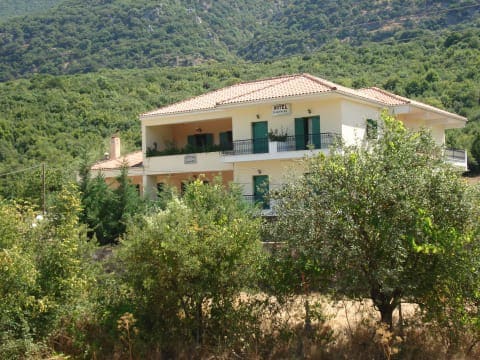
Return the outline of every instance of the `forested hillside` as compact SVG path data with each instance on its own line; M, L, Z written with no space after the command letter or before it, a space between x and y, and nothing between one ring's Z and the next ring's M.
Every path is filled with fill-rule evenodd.
M423 35L435 36L438 31L451 27L479 26L480 2L468 0L453 1L419 0L390 1L384 0L367 1L349 0L340 1L332 0L323 1L309 0L292 0L280 8L269 23L261 27L259 32L255 33L254 38L239 50L239 54L247 59L259 60L274 57L311 52L332 39L346 41L354 45L359 45L364 41L380 41L391 40L395 43L405 41L414 40Z
M370 43L360 48L336 41L324 46L316 53L272 62L224 64L214 62L191 67L118 70L105 70L98 73L59 76L39 75L29 78L0 83L0 174L43 161L53 165L70 164L72 160L87 156L91 160L98 159L107 148L106 140L114 132L119 131L127 152L140 147L140 131L138 114L145 111L243 80L249 80L283 74L307 72L352 87L377 86L466 116L470 119L466 129L448 132L448 145L459 148L470 148L480 131L480 31L453 32L437 38L424 38L422 42L403 43L396 45Z
M13 17L21 15L26 15L47 10L54 6L63 0L2 0L0 3L0 22Z
M234 58L231 51L248 41L261 23L262 17L268 15L271 3L252 0L229 1L225 0L215 1L210 0L201 2L168 0L161 2L149 0L104 1L88 0L82 1L70 0L64 2L46 15L27 17L20 21L12 21L0 27L0 81L36 72L53 74L91 72L104 68L144 68L159 65L192 65L211 59L223 61Z
M449 1L412 0L378 1L357 0L335 1L274 0L261 2L254 0L208 0L204 1L186 0L165 0L161 2L150 0L111 0L107 1L87 0L83 1L67 0L47 13L13 20L0 25L0 81L36 73L63 74L92 72L104 68L145 68L155 66L195 65L210 60L225 61L239 58L261 60L296 54L310 53L332 39L338 39L357 45L364 41L383 41L390 39L400 43L406 40L422 41L420 35L436 36L448 27L479 27L480 2L471 0Z

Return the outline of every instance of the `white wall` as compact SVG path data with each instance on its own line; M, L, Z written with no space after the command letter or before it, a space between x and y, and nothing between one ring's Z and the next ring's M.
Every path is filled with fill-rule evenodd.
M298 176L303 174L303 168L301 161L289 160L274 160L270 161L264 161L239 163L234 165L234 182L242 187L244 195L253 195L253 176L262 175L269 175L269 180L270 190L274 190L279 188L283 184L293 177Z
M289 136L295 135L295 118L316 116L320 116L320 128L321 132L341 133L340 112L340 101L330 98L320 99L315 100L291 101L286 103L291 104L291 114L276 116L272 115L272 108L274 104L283 102L273 102L269 104L252 105L247 108L238 108L232 109L232 118L233 140L244 140L252 138L251 123L261 121L268 121L268 130L285 130Z
M380 111L376 107L344 100L343 100L341 104L342 137L346 144L350 145L365 138L366 128L366 119L371 119L379 121L380 117Z

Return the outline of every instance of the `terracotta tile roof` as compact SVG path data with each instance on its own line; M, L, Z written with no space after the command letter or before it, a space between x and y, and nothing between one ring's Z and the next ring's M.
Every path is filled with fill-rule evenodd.
M452 114L429 105L408 99L375 87L366 88L357 90L342 86L326 80L307 74L295 74L248 82L245 82L230 86L179 102L142 114L140 118L159 115L169 115L215 109L228 105L270 100L306 95L334 92L351 96L374 102L386 107L410 104L427 109L451 115L457 118L466 119L460 116Z
M411 102L411 100L389 92L379 88L375 87L371 87L369 88L365 88L356 90L356 92L365 97L369 99L373 99L387 105L398 105L407 104Z
M143 159L142 151L138 151L133 153L128 154L117 159L105 160L98 162L91 167L91 170L111 170L120 169L125 163L130 167L139 167L142 165Z
M169 114L211 109L215 108L217 105L239 96L254 92L281 82L283 81L285 77L279 77L268 79L255 81L251 82L241 83L214 91L195 97L169 105L153 111L142 114L142 116Z
M157 115L164 115L213 109L223 105L288 97L311 94L323 93L337 90L338 89L347 92L352 92L353 90L336 84L329 81L306 74L295 74L248 82L244 82L217 90L170 105L142 114L141 117L145 117Z
M370 99L374 99L389 106L403 105L408 104L420 108L442 114L446 116L453 117L460 120L466 121L468 120L464 117L430 105L414 100L406 98L376 87L370 87L357 90L356 91L366 97Z

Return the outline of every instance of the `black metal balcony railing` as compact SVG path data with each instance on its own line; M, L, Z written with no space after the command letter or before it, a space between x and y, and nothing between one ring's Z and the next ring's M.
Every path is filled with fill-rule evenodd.
M277 152L294 151L316 149L324 149L329 147L337 141L340 135L335 133L320 133L316 134L299 135L291 136L286 136L283 141L275 141L276 148L270 150ZM239 140L233 141L233 148L230 150L223 150L221 155L239 155L263 153L269 153L270 151L269 146L272 146L271 141L267 138L262 138L256 139Z
M277 141L277 147L276 151L280 152L285 151L307 150L312 149L323 149L328 148L336 142L339 138L339 134L333 133L320 133L316 134L300 135L291 136L287 136L285 141Z
M195 146L187 145L182 148L178 148L172 144L167 149L159 150L147 148L146 157L163 156L175 155L188 154L200 153L213 152L220 152L231 151L233 148L233 143L230 142L222 144L213 144L202 146Z
M455 161L459 161L462 162L466 160L466 154L465 150L461 149L445 149L444 155L447 160Z
M268 138L262 138L260 139L255 139L239 140L233 141L233 146L231 150L222 151L222 155L239 155L244 154L265 153L269 153L268 146Z
M266 195L255 194L257 195L243 195L244 198L246 202L252 205L260 206L263 209L269 209L270 207L270 203Z

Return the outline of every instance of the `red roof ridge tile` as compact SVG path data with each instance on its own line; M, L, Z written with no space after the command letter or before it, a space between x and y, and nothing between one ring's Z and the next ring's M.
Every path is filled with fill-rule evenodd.
M235 99L239 98L258 92L262 91L266 89L271 88L280 84L283 84L290 81L295 78L300 76L300 74L294 74L290 75L279 76L271 78L267 78L255 81L236 84L239 85L251 84L257 82L269 82L264 87L257 89L252 90L235 96L225 99L220 102L217 102L217 105L225 104L226 103L231 102ZM273 80L278 80L281 79L283 80L279 82L269 83Z
M305 77L319 84L327 87L334 91L338 89L339 85L336 84L330 81L326 80L322 78L317 77L307 73L302 73L301 76Z

